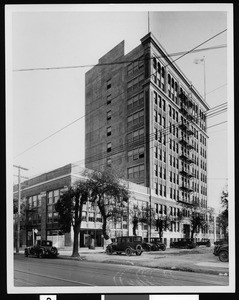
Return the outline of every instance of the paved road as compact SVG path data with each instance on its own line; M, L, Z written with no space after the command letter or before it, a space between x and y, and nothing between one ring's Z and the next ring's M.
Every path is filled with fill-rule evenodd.
M32 257L25 258L23 255L17 255L14 259L14 285L17 286L99 286L223 286L228 285L228 277L223 276L176 271L155 269L151 268L103 263L82 261L78 261L57 259L40 259Z

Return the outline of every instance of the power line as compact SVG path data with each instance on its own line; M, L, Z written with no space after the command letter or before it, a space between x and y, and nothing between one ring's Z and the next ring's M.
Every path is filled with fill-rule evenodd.
M17 69L13 69L13 72L34 71L43 71L54 70L69 69L86 68L93 67L97 67L111 65L123 64L127 64L132 62L145 60L145 57L144 59L140 59L139 57L139 59L124 61L115 62L107 63L93 64L83 65L79 65L52 67L45 67L27 68ZM195 50L190 51L191 54L191 52L193 53L210 50L213 50L227 47L227 45L225 44L221 44L223 45L219 45ZM179 52L178 52L166 55L168 57L177 56L181 55L184 56L185 52L187 55L188 51L181 51ZM158 58L162 58L165 56L155 56ZM154 59L153 58L153 57L148 58L148 60Z
M84 163L85 161L85 159L82 159L78 161L71 165L76 166L80 166L77 164L81 163ZM227 122L228 121L223 121L225 122L218 123L208 127L206 128L209 128L217 126ZM42 175L43 173L40 173L36 174L30 177L33 178L39 175ZM107 156L103 157L101 159L107 158ZM106 164L101 164L98 166L102 166ZM175 139L172 140L178 140L177 136ZM100 155L104 154L107 154L107 152L105 152ZM145 142L140 144L142 144L142 145L147 143ZM162 148L162 146L166 146L165 145L161 145L161 150ZM86 168L82 167L82 171L83 170ZM121 152L123 152L121 151L117 153L114 154L117 154ZM93 158L93 156L91 157L89 158L91 159ZM96 160L93 161L95 161L99 159L98 157ZM165 142L168 143L169 143L169 141ZM48 172L43 172L45 173L43 174L47 173ZM150 150L152 148L151 146ZM81 174L80 171L79 174ZM124 151L126 150L122 150ZM93 155L95 156L97 155Z
M228 121L224 121L210 126L208 127L206 128L211 128L225 123Z
M36 146L53 136L57 134L58 133L71 125L81 119L88 114L87 114L83 116L70 123L62 128L51 134L42 140L40 141L28 148L24 151L20 153L16 156L13 158L15 158L23 154L31 149ZM171 64L172 64L176 61L193 51L202 45L213 39L227 30L227 29L224 30L215 35L203 42L196 46L190 50L186 52L176 59L171 62L167 65L164 67L166 67ZM121 95L127 92L125 91L124 90L121 94L117 95L114 99L119 97ZM98 110L99 106L98 108L90 112L89 114L93 112L94 111ZM150 78L154 73L153 73L148 77ZM101 99L101 97L98 98Z

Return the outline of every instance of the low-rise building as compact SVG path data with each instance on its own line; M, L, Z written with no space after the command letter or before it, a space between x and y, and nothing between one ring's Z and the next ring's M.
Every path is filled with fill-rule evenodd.
M59 218L58 214L55 210L55 204L58 200L61 194L78 181L85 179L84 170L78 163L72 163L62 167L40 175L25 181L22 183L21 198L22 205L21 236L20 246L31 245L38 239L47 239L52 240L54 245L60 248L68 247L72 247L73 243L73 230L68 233L62 232L59 222ZM148 209L152 208L157 219L169 216L170 224L169 229L163 233L163 240L167 245L179 238L185 237L189 237L191 208L186 209L181 205L173 200L164 200L160 198L147 187L130 182L127 182L127 186L130 192L130 198L128 202L128 207L127 214L122 216L122 220L116 223L112 221L108 223L107 228L110 238L113 239L118 236L133 234L133 216L132 211ZM86 203L83 207L82 219L79 241L79 247L88 247L90 243L94 247L104 247L104 242L102 232L102 221L100 212L96 206ZM146 240L148 240L153 237L159 237L158 230L153 222L138 222L135 232ZM209 227L202 232L196 232L197 239L204 237L213 239L213 226ZM14 185L14 200L18 202L18 185Z

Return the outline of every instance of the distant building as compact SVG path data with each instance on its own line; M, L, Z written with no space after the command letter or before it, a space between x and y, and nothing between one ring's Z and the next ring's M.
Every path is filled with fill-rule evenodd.
M77 164L72 163L62 167L27 180L22 183L22 189L21 193L23 206L21 226L21 237L20 246L31 245L37 239L50 239L58 247L63 248L72 247L73 243L73 231L66 233L62 233L58 220L58 214L55 210L54 205L65 190L74 183L85 178L82 174L84 169ZM107 229L111 239L123 235L133 235L133 227L131 211L133 211L135 206L140 208L147 207L152 207L160 218L167 214L170 215L172 221L169 230L163 234L163 240L168 246L171 241L185 236L184 227L186 223L189 227L190 221L189 222L190 209L183 209L184 218L180 221L177 220L177 216L182 209L180 204L172 200L162 199L159 204L158 196L150 192L149 188L129 182L128 187L130 191L130 196L128 213L122 217L122 220L116 223L109 223ZM94 239L94 246L99 247L103 246L102 230L102 219L97 207L91 206L89 203L83 206L83 219L79 239L79 247L87 247ZM152 226L139 222L136 233L146 240L150 238L159 236L156 226ZM205 237L209 237L213 239L213 228L204 232L198 232L196 238ZM18 196L18 186L14 185L14 198L17 202Z
M152 34L149 33L141 39L141 44L125 55L124 50L124 41L100 58L98 64L85 74L85 167L91 169L100 169L108 163L121 172L125 179L153 190L152 196L157 197L159 205L171 203L180 203L186 207L195 204L203 209L207 209L207 125L206 116L209 106ZM189 228L186 224L184 229L188 236Z

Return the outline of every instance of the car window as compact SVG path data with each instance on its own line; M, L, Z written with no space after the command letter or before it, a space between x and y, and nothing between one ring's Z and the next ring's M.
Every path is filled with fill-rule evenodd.
M126 242L126 238L122 238L122 243L125 243Z
M126 242L130 242L130 237L128 237L124 240L126 240Z
M117 242L120 243L121 243L121 238L117 238Z
M135 237L132 239L136 242L140 242L141 241L141 237Z

